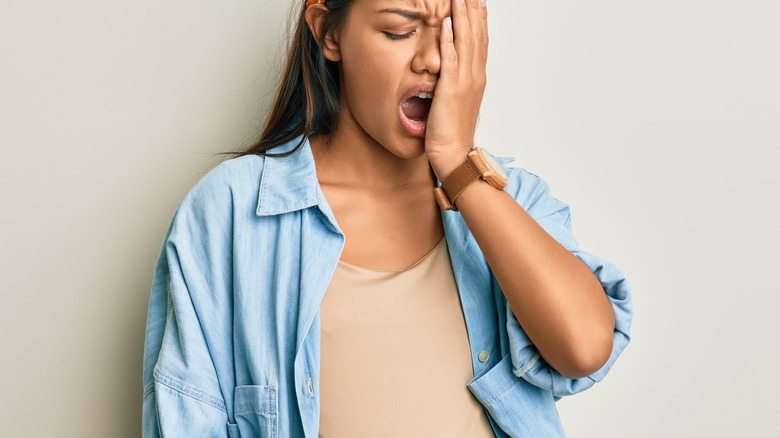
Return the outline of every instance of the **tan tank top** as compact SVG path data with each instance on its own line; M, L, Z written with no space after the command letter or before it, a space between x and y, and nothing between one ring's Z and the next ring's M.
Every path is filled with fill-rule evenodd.
M376 271L339 262L320 307L321 325L320 438L376 437L495 437L485 411L466 386L473 376L469 345L464 319L445 240L443 239L430 253L411 267L402 271Z

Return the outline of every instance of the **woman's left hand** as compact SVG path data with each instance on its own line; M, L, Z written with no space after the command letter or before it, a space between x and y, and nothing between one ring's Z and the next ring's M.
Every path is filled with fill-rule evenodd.
M487 8L484 0L452 0L452 18L445 19L443 23L440 42L441 66L432 104L427 121L425 148L429 160L440 181L465 160L466 154L474 145L474 138L479 111L486 84L486 64L488 52Z

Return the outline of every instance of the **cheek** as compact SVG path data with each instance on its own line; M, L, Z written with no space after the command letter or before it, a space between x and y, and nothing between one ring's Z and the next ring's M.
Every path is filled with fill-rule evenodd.
M403 81L403 75L402 62L397 52L381 51L375 48L363 48L364 50L355 51L353 57L349 60L344 59L346 89L350 91L353 106L367 107L375 110L379 109L378 105L397 104L399 86ZM359 102L354 101L356 98Z

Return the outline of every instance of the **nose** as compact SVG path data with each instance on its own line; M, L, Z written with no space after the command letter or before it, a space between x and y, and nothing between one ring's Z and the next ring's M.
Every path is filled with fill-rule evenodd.
M426 73L437 76L439 75L441 66L440 40L441 28L429 28L418 40L418 49L412 61L412 70L418 73Z

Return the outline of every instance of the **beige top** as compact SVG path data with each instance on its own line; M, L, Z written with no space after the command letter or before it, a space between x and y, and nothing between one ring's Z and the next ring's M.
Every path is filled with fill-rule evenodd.
M320 307L321 325L320 438L374 437L495 437L484 409L466 387L473 375L469 344L459 297L447 250L446 241L442 240L430 253L411 267L402 271L376 271L339 262Z

